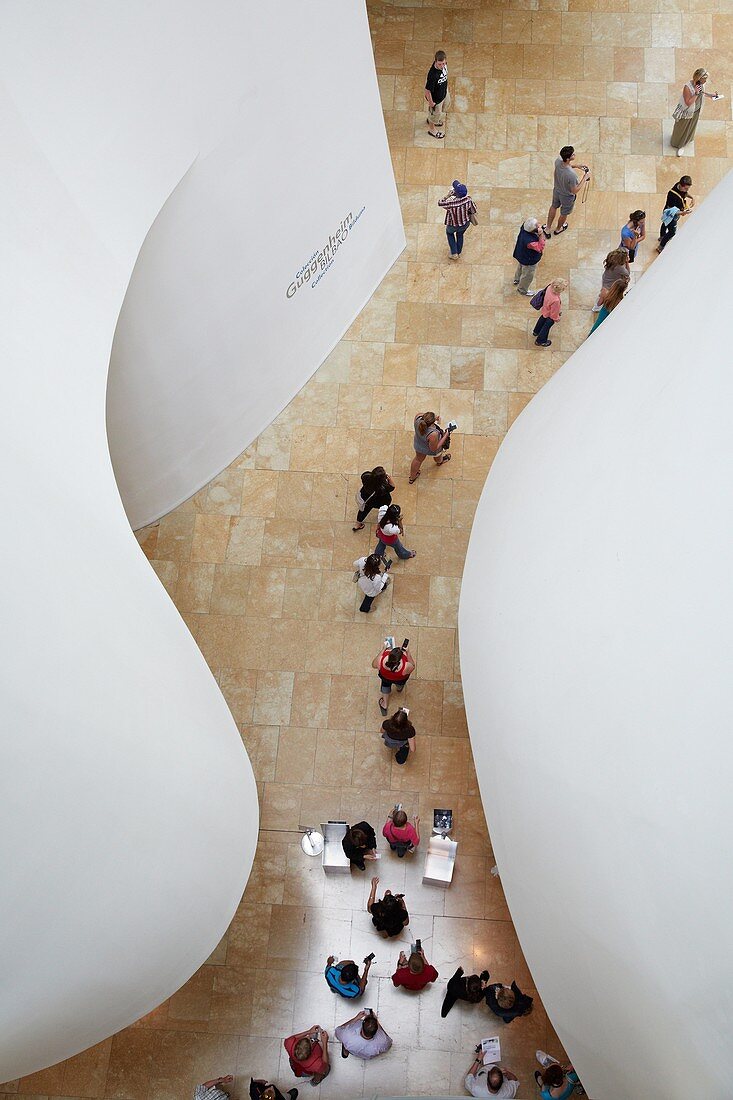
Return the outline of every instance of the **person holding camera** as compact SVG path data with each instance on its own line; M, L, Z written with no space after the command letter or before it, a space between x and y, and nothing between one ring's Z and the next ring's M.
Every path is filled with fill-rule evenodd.
M297 1078L310 1077L312 1086L318 1085L330 1072L330 1066L328 1052L328 1032L317 1024L302 1033L297 1033L285 1039L283 1044L289 1056L291 1070Z
M408 714L404 708L400 707L394 714L383 721L381 728L381 734L384 744L391 749L396 749L395 758L396 762L401 765L407 761L409 754L416 751L415 741L416 731L414 726L409 719Z
M409 957L401 950L396 970L392 977L392 981L395 987L401 987L415 991L421 991L427 985L437 980L439 974L435 967L428 963L420 941L418 938Z
M376 554L371 554L361 557L354 562L355 578L364 595L362 602L359 608L360 612L369 613L374 600L390 583L388 572L392 561L386 561L384 571L380 570L384 559Z
M388 937L398 936L409 922L409 916L404 900L404 894L393 894L390 890L386 890L382 899L376 899L376 892L379 879L376 875L371 881L371 889L366 908L371 915L373 923L377 931L386 933Z
M680 99L673 112L674 125L670 141L671 146L676 149L676 156L683 156L685 147L693 141L705 97L714 100L722 98L719 93L707 93L704 89L709 76L708 72L703 68L697 68L693 74L692 79L684 85Z
M469 1094L474 1097L480 1097L491 1096L501 1098L512 1098L516 1096L520 1084L518 1078L506 1068L496 1063L484 1065L480 1043L475 1049L476 1056L466 1076L464 1083Z
M398 692L402 692L410 676L417 666L408 648L408 640L405 640L402 647L385 648L372 660L372 667L377 670L380 681L380 693L378 701L380 709L386 717L388 709L387 697L391 694L393 685Z
M438 206L445 210L445 226L451 259L457 260L462 252L464 235L470 224L479 224L476 217L477 209L474 202L468 193L466 185L454 179L451 191L442 199L438 200Z
M376 1015L372 1009L365 1009L349 1020L335 1028L335 1035L342 1045L341 1055L345 1060L351 1054L364 1060L369 1060L386 1052L392 1047L392 1039L380 1025Z
M407 815L400 804L391 811L383 828L382 834L387 840L390 845L391 850L396 851L399 858L403 858L407 852L413 851L420 844L419 823L419 815L414 817L414 824L410 823Z
M553 196L546 223L541 226L546 238L550 237L555 218L559 211L558 227L554 235L560 235L568 229L568 218L573 210L578 193L590 178L590 169L586 166L577 164L577 169L582 170L583 174L579 179L573 166L575 149L571 146L566 146L561 149L554 165Z
M451 456L447 449L450 445L450 435L457 425L451 421L444 432L434 412L429 411L414 417L414 443L415 457L412 461L410 470L409 483L413 484L420 475L420 468L426 457L432 457L437 465L441 465L451 460Z
M392 502L391 494L395 487L395 483L382 466L378 466L371 471L367 471L361 474L361 486L356 495L356 499L358 510L355 524L351 530L355 532L364 528L364 521L369 512L375 507L379 508Z
M546 239L540 229L538 218L533 217L526 220L520 228L512 257L517 261L514 282L517 292L525 296L529 295L529 288L533 280L536 266L540 262L546 243Z
M416 557L416 551L406 549L400 540L399 536L404 534L400 506L395 504L381 507L378 514L379 518L376 530L377 541L373 555L380 559L384 559L386 546L392 547L400 559L406 560Z

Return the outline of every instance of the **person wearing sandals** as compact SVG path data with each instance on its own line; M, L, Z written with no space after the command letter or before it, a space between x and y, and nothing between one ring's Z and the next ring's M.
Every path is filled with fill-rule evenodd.
M692 79L684 85L680 99L673 112L674 125L669 145L676 150L676 156L682 156L686 146L692 143L700 116L705 97L714 100L721 98L719 93L707 93L704 89L709 76L708 72L703 68L697 68L693 74Z
M577 1090L584 1094L577 1075L572 1065L568 1064L564 1069L556 1059L539 1049L536 1053L537 1060L543 1067L542 1071L535 1071L535 1080L540 1091L541 1100L567 1100Z
M373 555L384 560L386 546L393 548L399 558L405 560L410 559L416 556L416 551L406 549L400 540L400 535L404 535L400 506L395 504L380 507L378 523L376 530L377 542Z
M387 697L391 694L393 685L398 692L402 692L409 678L416 667L416 662L406 647L384 648L372 661L372 667L377 670L380 681L380 693L378 701L380 709L386 717L388 709Z
M415 740L416 732L414 726L409 720L408 715L404 708L400 707L394 714L383 721L381 729L382 742L390 749L396 749L395 758L396 762L401 765L407 761L409 754L416 752Z
M364 472L361 476L361 488L357 491L356 498L358 510L355 524L351 529L355 532L364 528L364 521L366 517L373 508L391 504L392 498L391 494L395 487L395 483L382 466L378 466L371 471Z
M466 185L454 179L451 191L443 198L438 201L438 206L445 209L445 228L452 260L457 260L462 252L464 235L470 223L477 224L476 214L478 210L468 192Z
M560 295L568 286L565 279L556 279L551 282L545 290L544 300L541 309L540 316L532 332L535 337L535 346L548 347L553 343L547 338L551 328L561 317L561 307L562 303Z
M579 179L573 166L575 149L571 145L561 148L559 156L555 159L552 202L548 213L547 222L542 228L546 238L550 237L555 218L559 211L558 227L554 235L559 235L568 229L568 218L573 210L578 193L590 177L590 173L587 168L583 168L583 174Z
M383 573L381 567L383 559L374 553L358 559L354 562L355 578L364 595L363 601L359 608L360 612L369 613L374 600L390 583L390 578L387 573L392 561L385 563L385 569Z
M602 283L596 304L593 308L593 312L599 312L612 286L619 281L624 281L628 283L630 277L629 258L626 248L619 248L608 253L604 262L604 269L602 277Z
M414 438L413 443L415 454L411 464L409 481L412 485L420 475L420 468L426 457L432 457L437 465L441 465L451 460L451 456L449 452L443 450L444 443L450 438L450 433L443 430L434 412L429 411L414 417Z
M629 220L621 229L621 238L619 249L624 249L628 254L628 263L634 263L637 248L646 239L645 223L646 213L640 209L630 213Z
M425 86L424 97L427 104L428 114L427 121L429 135L439 140L444 138L443 128L445 120L445 112L450 105L450 97L448 91L448 71L446 53L442 50L438 50L435 54L434 61L428 73Z

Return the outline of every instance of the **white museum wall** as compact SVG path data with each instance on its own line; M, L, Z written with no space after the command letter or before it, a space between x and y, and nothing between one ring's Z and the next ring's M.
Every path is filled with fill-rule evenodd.
M252 3L118 0L100 6L90 0L8 0L0 11L0 106L7 168L0 178L3 249L0 270L3 366L0 476L5 526L0 667L4 719L0 776L4 918L0 960L0 1079L13 1079L72 1055L147 1013L183 983L209 955L234 914L251 866L258 822L256 787L240 735L202 656L134 540L114 480L105 429L107 371L115 327L139 250L169 196L189 201L179 183L192 166L243 153L230 145L246 96L251 131L273 93L251 57L283 44L294 74L315 88L325 62L304 50L302 5L277 5L278 23ZM354 232L354 252L376 281L379 265L357 246L359 228L380 242L379 211L372 207ZM351 302L333 292L334 338L365 286L354 275ZM299 314L302 289L292 303L312 351L327 337ZM317 24L333 18L336 4L319 0L307 9ZM357 4L337 13L342 24L367 27ZM335 227L320 207L312 216L313 238ZM323 282L350 279L340 258ZM177 232L201 244L201 227L177 225ZM302 357L298 384L302 384L317 364ZM254 26L272 36L255 50Z
M362 1L322 0L289 7L286 28L280 5L253 5L245 21L232 8L228 34L246 66L241 101L207 152L200 154L159 214L144 243L126 296L113 346L108 389L108 433L115 472L130 522L135 529L161 516L205 484L253 441L299 390L340 339L404 247L405 238L383 120L366 15ZM324 261L297 290L296 275L338 230L350 213L355 221L326 271Z
M730 1096L733 957L730 947L733 749L730 653L732 525L730 423L733 393L728 334L732 281L720 246L733 200L733 177L729 175L704 202L626 299L531 402L511 429L494 463L476 514L460 597L461 662L471 740L492 840L513 920L543 1002L590 1095L636 1099Z

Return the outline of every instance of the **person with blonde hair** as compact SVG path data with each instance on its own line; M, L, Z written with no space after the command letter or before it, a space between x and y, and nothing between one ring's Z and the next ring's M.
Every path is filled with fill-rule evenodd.
M441 465L451 460L451 454L442 448L450 436L450 432L442 429L437 417L433 410L417 415L414 419L414 439L413 443L415 454L411 464L409 479L411 485L420 475L420 468L426 457L431 456L437 465Z
M683 156L685 147L693 141L705 97L715 100L721 98L719 92L709 93L704 90L709 75L706 69L698 67L693 74L692 79L684 85L680 99L673 112L674 125L670 141L671 146L677 150L677 156Z
M544 296L538 320L533 330L536 346L549 347L552 342L547 338L552 326L561 318L561 293L567 289L568 283L563 279L554 279L545 289Z

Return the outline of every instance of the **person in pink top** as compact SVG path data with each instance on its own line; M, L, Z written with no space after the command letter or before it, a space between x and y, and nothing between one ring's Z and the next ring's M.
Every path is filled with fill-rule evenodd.
M533 330L536 346L547 347L553 342L548 339L549 332L553 324L560 320L562 303L560 295L568 286L565 279L555 279L545 289L544 299L538 320Z
M383 835L388 841L392 850L397 852L399 857L403 857L409 851L417 847L420 843L419 826L419 816L414 817L414 827L409 821L406 813L400 808L395 808L390 814L383 828Z

